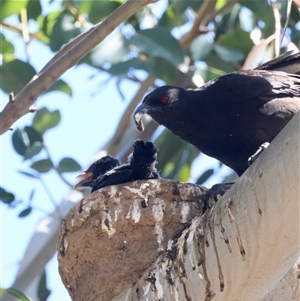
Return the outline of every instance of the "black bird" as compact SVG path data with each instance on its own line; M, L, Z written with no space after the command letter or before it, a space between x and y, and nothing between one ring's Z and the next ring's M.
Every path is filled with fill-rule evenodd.
M92 188L92 192L99 189L107 186L120 184L133 181L145 179L155 179L159 178L159 174L155 167L158 149L154 145L152 142L145 142L142 140L136 140L133 144L133 152L129 155L128 159L128 163L116 167L110 170L103 175L98 177L94 183Z
M74 186L74 188L86 186L91 187L93 186L95 181L98 177L103 175L107 172L115 167L119 166L120 164L119 160L110 156L104 156L93 163L82 173L76 177L82 179L81 181Z
M164 86L156 89L145 97L142 103L135 111L134 118L139 130L143 129L141 114L148 114L157 122L165 126L175 134L195 146L204 153L219 160L231 168L240 176L248 167L248 159L253 155L257 156L259 148L266 142L270 143L289 121L300 110L300 75L291 74L281 71L274 71L278 68L284 70L294 66L300 74L300 53L294 54L287 53L253 70L243 70L226 75L210 81L196 90L186 90L182 88L171 86Z

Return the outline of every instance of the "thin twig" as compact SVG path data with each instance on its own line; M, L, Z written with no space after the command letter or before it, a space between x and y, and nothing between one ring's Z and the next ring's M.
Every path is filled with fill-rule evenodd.
M48 216L49 214L49 212L48 212L41 207L34 205L34 206L30 204L26 203L23 201L21 201L20 204L31 208L34 210L39 211L39 212L45 214L43 215ZM61 217L58 217L53 214L53 218L59 221L61 221Z
M22 8L21 11L21 16L22 32L22 36L25 44L29 44L28 43L30 40L29 32L28 27L28 23L27 12L26 8Z
M179 41L182 47L183 48L187 48L193 40L201 34L200 27L202 24L204 27L203 21L207 16L210 11L215 7L217 1L215 0L205 0L199 10L196 16L192 27L190 31L185 34Z
M9 100L10 102L14 102L14 95L13 91L9 93Z
M73 185L68 182L63 176L62 173L59 172L57 168L53 167L53 168L60 178L65 184L71 188L73 188ZM51 157L50 154L49 150L44 144L44 149L47 155L49 160L52 162L53 162Z
M124 129L127 129L129 125L132 120L132 115L134 110L144 95L147 91L149 87L154 85L154 82L155 78L151 75L149 75L147 79L142 83L138 91L131 101L123 115L118 125L116 132L114 133L112 138L104 148L105 149L106 149L108 153L114 156L115 156L119 153L121 142L124 136ZM125 141L126 145L128 145L128 141ZM131 147L131 143L129 146Z
M293 0L294 3L298 8L300 11L300 0Z
M62 219L64 216L55 200L50 190L46 184L45 182L39 174L38 178L43 186L47 194L48 195L51 202L54 207L57 214L60 219Z
M59 171L55 168L54 169L62 181L71 188L73 188L73 185L68 182Z
M227 9L239 2L241 0L231 0L229 1L225 4L218 10L213 11L208 17L206 21L207 24L211 22L215 19L215 17L222 13Z
M275 39L275 55L276 57L279 56L280 52L281 33L281 18L280 13L276 5L276 3L272 2L271 5L273 10L275 27L275 33L274 31Z
M14 32L20 34L22 34L22 27L23 26L10 24L6 22L1 21L3 22L0 22L0 29L9 31ZM39 33L32 33L28 32L28 34L31 39L33 38L37 38L38 34Z

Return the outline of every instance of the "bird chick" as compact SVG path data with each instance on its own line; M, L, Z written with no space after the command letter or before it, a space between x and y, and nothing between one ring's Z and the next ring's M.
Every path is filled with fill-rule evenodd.
M155 167L157 156L157 152L158 150L152 142L145 142L142 140L136 140L133 144L133 152L129 155L128 159L128 163L118 166L108 171L103 175L98 177L94 183L92 188L92 192L104 187L112 185L116 185L128 182L139 180L155 179L159 178L159 174Z
M119 166L120 164L119 160L110 156L104 156L93 163L82 173L77 176L76 178L82 179L80 182L73 186L75 188L87 186L92 188L94 184L94 182L98 177L103 175L107 172L115 167Z

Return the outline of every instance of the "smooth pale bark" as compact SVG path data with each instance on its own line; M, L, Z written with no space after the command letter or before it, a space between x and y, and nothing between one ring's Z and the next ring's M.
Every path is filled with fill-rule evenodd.
M163 180L141 181L118 186L107 187L85 198L70 211L65 220L60 231L58 257L62 279L74 300L104 300L165 300L235 300L239 301L268 300L297 300L299 293L297 282L300 266L294 265L299 255L299 115L298 113L266 150L217 204L201 216L201 206L196 197L204 192L191 184L184 184ZM285 295L280 299L283 289Z
M40 220L32 236L24 253L23 259L21 260L15 281L11 286L12 287L19 290L32 298L32 300L38 300L37 289L40 278L48 262L54 255L56 251L57 237L57 233L61 223L61 219L57 214L57 210L56 210L44 218ZM73 190L72 192L67 195L58 207L60 212L65 216L69 211L82 197L81 193ZM1 301L13 301L17 299L11 295L6 293L1 296Z

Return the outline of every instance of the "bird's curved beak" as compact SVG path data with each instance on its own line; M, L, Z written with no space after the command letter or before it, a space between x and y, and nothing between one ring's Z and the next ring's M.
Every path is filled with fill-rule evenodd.
M136 126L139 131L143 131L144 130L144 126L141 117L143 114L147 114L148 112L148 107L147 103L142 103L135 111L133 116Z
M147 114L151 116L152 116L152 113L156 113L162 111L162 107L155 106L153 105L149 105L149 103L145 102L143 102L135 111L133 116L136 126L139 131L143 131L144 130L144 126L141 117L143 114Z
M75 177L81 179L83 179L75 185L72 187L75 188L87 186L91 186L92 185L93 177L93 173L91 172L84 172Z
M145 102L143 103L138 107L137 108L134 113L134 117L137 114L147 114L149 109L149 105Z

